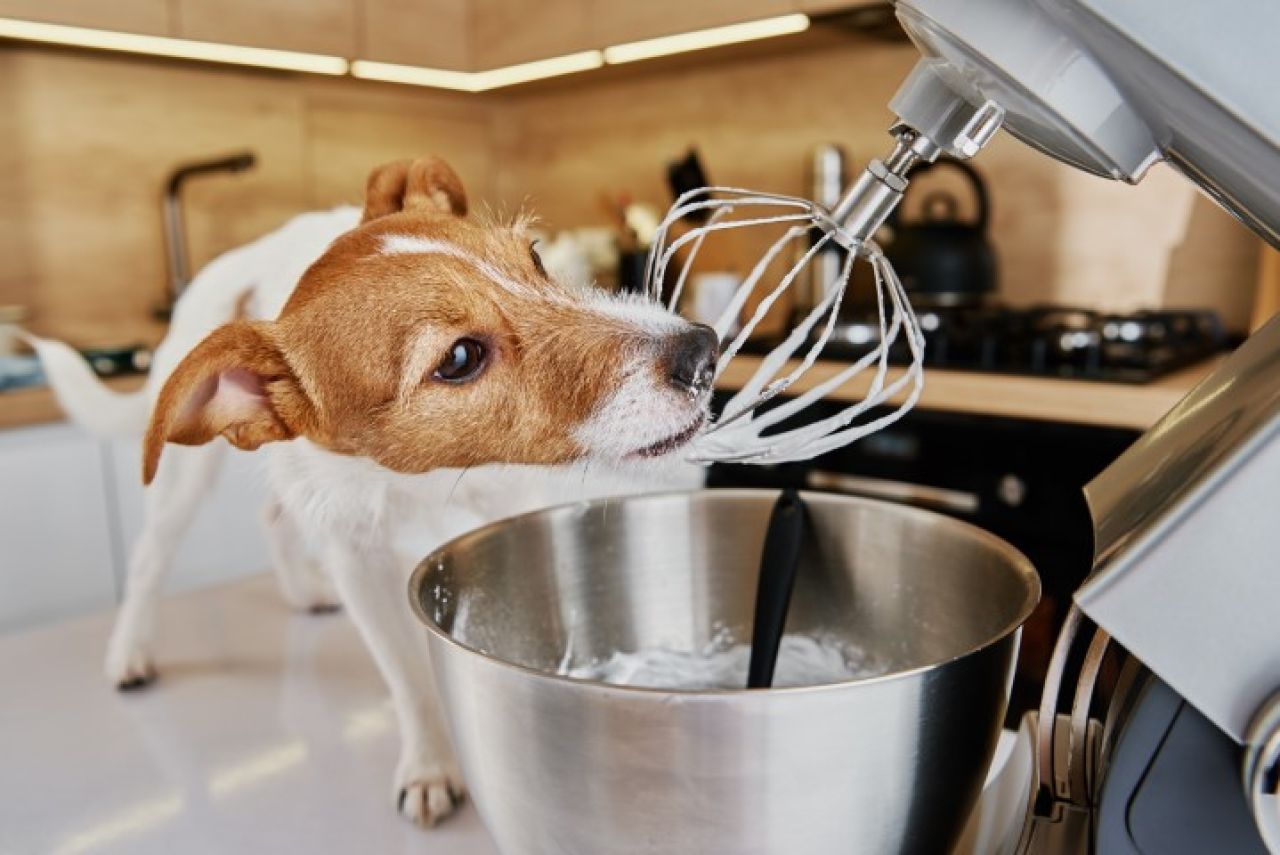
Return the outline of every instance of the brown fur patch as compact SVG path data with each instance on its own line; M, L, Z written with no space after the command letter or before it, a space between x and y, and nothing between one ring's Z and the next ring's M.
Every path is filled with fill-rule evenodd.
M312 432L311 411L281 350L275 345L269 325L238 320L217 329L181 361L162 389L144 440L143 481L149 484L154 478L165 442L198 446L221 434L237 447L251 451L266 443Z
M461 180L447 163L436 157L424 157L416 160L400 160L378 167L370 174L367 184L365 205L362 218L365 222L402 211L461 217L466 215L468 204Z

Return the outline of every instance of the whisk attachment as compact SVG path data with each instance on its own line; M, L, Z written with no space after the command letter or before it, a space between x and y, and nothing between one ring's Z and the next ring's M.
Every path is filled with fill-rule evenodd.
M776 348L763 358L755 373L691 447L690 459L696 462L778 463L808 459L846 445L899 419L916 404L923 390L924 337L901 282L872 236L902 198L907 185L906 172L920 160L934 158L910 129L901 129L893 152L885 161L873 160L833 211L804 198L725 187L701 188L678 198L659 227L646 269L646 289L651 298L659 300L669 273L675 275L667 307L675 311L703 243L717 233L749 228L772 228L783 232L767 247L713 326L723 345L714 376L718 380L769 311L833 242L847 251L837 278ZM834 331L856 261L863 259L873 268L880 336L867 354L799 396L759 413L761 407L784 393L815 364ZM829 416L795 426L806 409L866 370L875 371L864 399ZM903 341L911 363L890 380L889 353ZM799 259L775 281L764 283L771 266L786 255ZM731 338L730 332L756 290L763 292L750 317ZM690 214L706 214L705 222L676 236L672 228ZM887 404L905 390L906 395L891 412L868 419L870 411Z

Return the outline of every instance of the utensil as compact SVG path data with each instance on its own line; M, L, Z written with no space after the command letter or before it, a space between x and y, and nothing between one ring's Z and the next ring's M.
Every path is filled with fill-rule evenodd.
M625 249L620 248L618 256L617 283L618 292L635 294L642 293L644 289L644 274L648 259L648 251L639 248Z
M687 199L694 202L700 202L710 198L707 191L710 185L696 149L691 147L683 157L668 164L667 171L668 185L674 200ZM710 215L704 208L693 207L683 215L688 222L698 224L705 223Z
M1030 563L1006 542L958 520L914 508L844 496L803 492L809 519L788 619L790 632L833 639L862 654L862 667L874 676L845 683L790 689L695 691L632 688L571 679L556 674L628 651L658 648L697 652L716 642L750 637L757 564L777 491L711 490L577 503L503 521L455 539L422 561L410 582L413 606L426 625L431 655L459 760L480 814L503 855L830 855L834 853L940 853L949 851L981 787L1002 720L1021 626L1038 599L1039 583Z
M767 688L771 686L799 563L806 518L805 504L795 489L786 489L780 495L771 512L760 561L747 685L748 689Z
M838 205L847 183L847 151L838 144L825 143L814 148L807 159L807 180L809 198L828 209ZM847 252L839 244L827 242L809 266L807 273L808 282L804 290L798 294L794 301L793 314L802 317L814 308L834 284L838 282ZM821 229L812 229L810 235L810 242L818 242L824 233Z

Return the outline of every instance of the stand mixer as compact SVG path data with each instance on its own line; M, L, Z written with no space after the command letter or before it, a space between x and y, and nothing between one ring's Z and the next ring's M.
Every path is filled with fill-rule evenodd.
M1280 497L1280 319L1273 319L1086 489L1095 530L1095 563L1059 640L1039 717L1023 724L1035 756L1026 812L996 851L1026 854L1280 852L1280 645L1277 501ZM896 116L892 154L872 162L837 208L848 232L866 241L902 198L912 167L944 154L963 160L978 154L1000 127L1049 156L1096 175L1137 184L1153 164L1164 160L1275 247L1280 245L1280 100L1273 87L1280 74L1280 5L1271 0L1175 4L1152 0L896 0L897 17L923 56L889 104ZM1120 663L1106 704L1096 694L1108 650L1121 647ZM1058 694L1073 694L1070 715L1062 714Z

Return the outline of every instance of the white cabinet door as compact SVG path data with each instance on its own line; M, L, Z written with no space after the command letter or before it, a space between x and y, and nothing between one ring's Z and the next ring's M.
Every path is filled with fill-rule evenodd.
M186 590L223 582L266 570L270 564L260 522L266 494L262 455L229 449L222 457L219 473L180 548L171 573L164 587L165 591ZM141 479L141 440L113 440L108 446L118 510L121 536L127 556L141 529L144 503Z
M0 633L44 621L110 607L116 594L113 572L114 557L101 445L73 427L61 424L0 431Z

